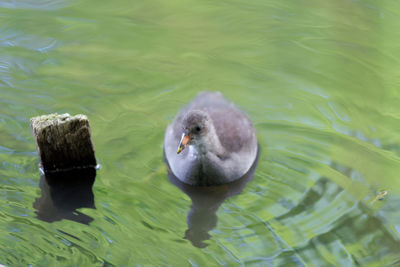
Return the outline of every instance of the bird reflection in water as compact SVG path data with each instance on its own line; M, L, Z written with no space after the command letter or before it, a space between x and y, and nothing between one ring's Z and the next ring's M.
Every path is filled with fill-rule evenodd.
M169 180L191 198L192 202L191 208L187 216L187 220L188 228L185 233L185 239L189 240L195 247L203 248L209 245L203 241L209 240L211 236L208 232L216 227L218 218L216 214L218 209L225 200L240 193L248 182L253 179L258 160L258 154L256 159L249 171L241 178L230 183L216 186L193 186L182 182L168 169L168 174Z
M76 169L69 171L63 171L59 172L42 174L40 179L41 197L36 199L32 206L36 209L37 218L47 222L52 222L66 219L78 222L84 224L88 224L94 219L76 210L80 208L90 208L95 209L94 200L94 195L92 190L92 186L95 180L96 172L96 168L84 168L82 169Z

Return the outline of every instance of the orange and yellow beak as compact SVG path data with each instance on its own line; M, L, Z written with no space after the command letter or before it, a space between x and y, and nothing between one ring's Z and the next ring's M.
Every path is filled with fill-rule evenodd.
M177 154L181 153L189 144L190 142L190 136L188 132L186 130L182 135L182 137L179 144L177 151Z

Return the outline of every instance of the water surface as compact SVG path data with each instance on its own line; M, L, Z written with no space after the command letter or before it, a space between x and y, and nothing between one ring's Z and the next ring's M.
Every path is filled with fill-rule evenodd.
M0 263L9 266L219 266L373 266L400 265L400 87L399 65L400 51L400 4L394 1L218 1L125 1L64 0L12 1L0 2ZM169 180L163 159L162 146L164 131L179 109L203 90L220 91L249 115L254 122L261 150L255 175L238 190L220 189L221 193L210 192L209 210L206 198L201 200L201 220L190 213L198 199ZM46 220L41 211L52 211L60 215L60 208L53 199L46 198L51 191L40 176L37 153L29 124L29 117L55 112L83 113L89 116L96 155L102 165L92 189L93 199L76 211ZM204 228L199 242L192 242L186 233L196 225ZM383 190L389 191L385 199L375 201L376 195ZM52 208L41 209L37 204L42 200Z

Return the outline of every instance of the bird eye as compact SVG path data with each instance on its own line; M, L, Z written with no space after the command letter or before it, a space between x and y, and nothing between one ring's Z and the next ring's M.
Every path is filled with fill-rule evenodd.
M196 128L195 128L197 132L200 132L201 131L201 127L200 126L196 126Z

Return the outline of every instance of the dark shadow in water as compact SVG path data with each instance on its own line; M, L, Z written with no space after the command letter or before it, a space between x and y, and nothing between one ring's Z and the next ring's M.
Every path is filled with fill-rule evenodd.
M216 214L218 209L224 201L228 198L238 194L242 191L246 184L253 179L259 156L259 151L253 165L245 175L236 181L226 184L215 186L193 186L182 182L172 173L168 166L168 174L169 180L191 198L192 202L191 208L187 216L187 220L188 228L185 233L185 239L188 239L195 246L201 248L208 246L204 241L209 240L211 236L208 232L216 227L218 218Z
M96 168L85 168L83 169L78 169L53 173L46 173L45 175L41 175L40 183L41 193L42 193L41 197L36 199L32 206L36 209L37 218L47 222L52 222L66 219L78 222L84 224L88 224L94 219L76 210L80 208L90 208L95 209L94 200L94 195L92 190L92 186L95 180L96 172Z

